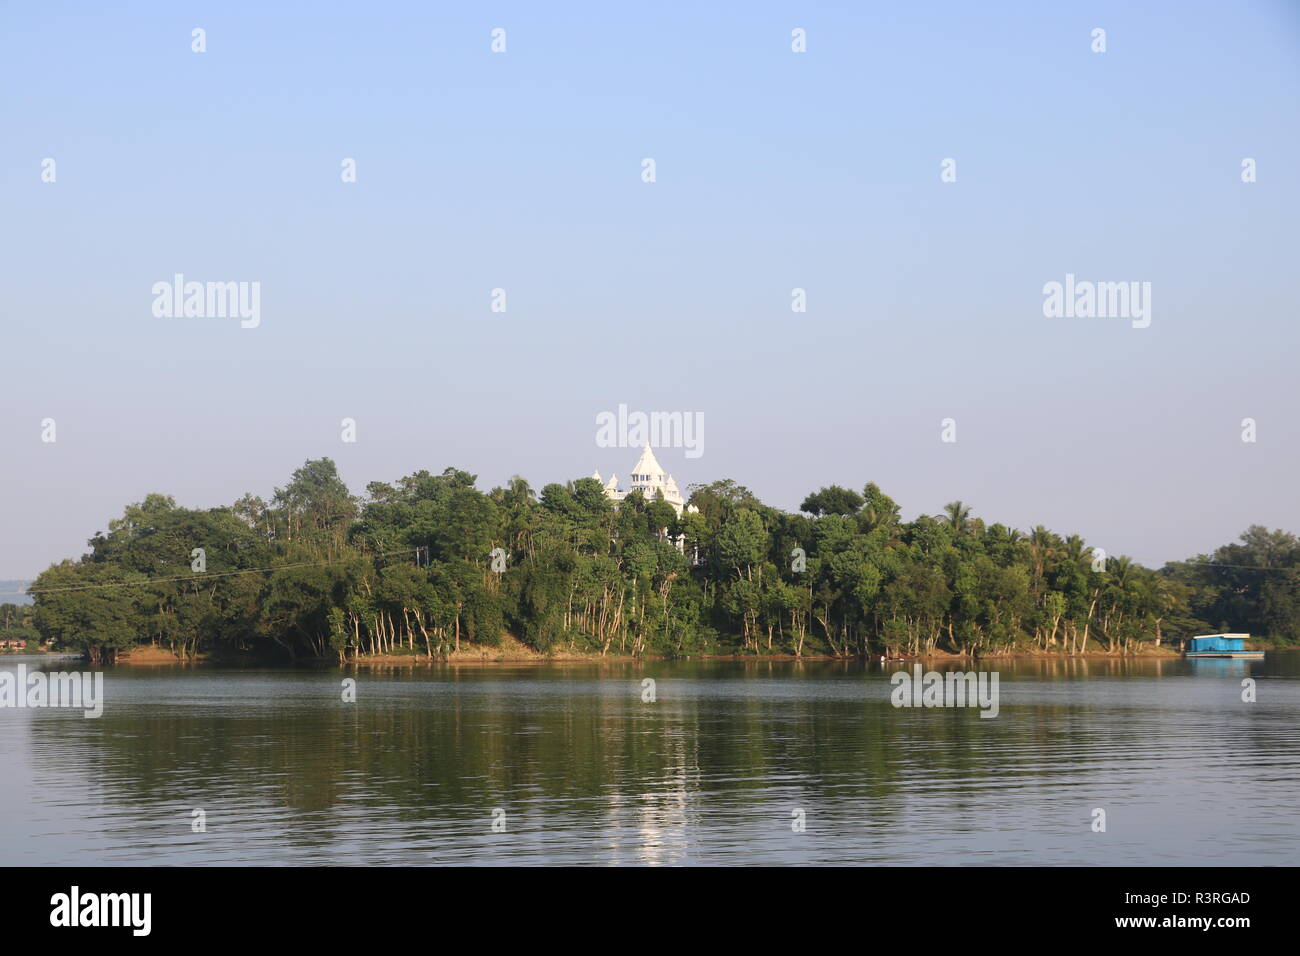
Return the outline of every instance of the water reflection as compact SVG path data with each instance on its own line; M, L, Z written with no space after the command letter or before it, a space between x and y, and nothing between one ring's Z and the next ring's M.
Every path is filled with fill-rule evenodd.
M1192 658L1188 660L1191 673L1196 675L1229 678L1242 678L1252 676L1252 666L1256 665L1253 670L1262 670L1261 662L1242 659Z
M1001 674L1001 713L990 721L967 709L894 709L888 677L904 664L764 661L308 670L222 670L200 667L114 669L107 674L105 715L96 721L61 711L0 710L0 757L9 771L0 782L0 860L6 863L760 863L1296 863L1299 832L1292 810L1300 751L1293 730L1300 713L1300 655L1271 655L1263 661L1159 659L1012 659L932 665L936 669L995 669ZM1247 675L1269 682L1254 705L1241 702L1239 680ZM1107 808L1108 832L1091 833L1091 809ZM342 677L357 678L357 703L341 701ZM640 680L657 680L657 702L642 703ZM191 831L192 809L206 810L207 833ZM492 832L492 810L506 812L506 832ZM805 812L806 832L791 829L795 809ZM1231 828L1218 809L1233 806Z

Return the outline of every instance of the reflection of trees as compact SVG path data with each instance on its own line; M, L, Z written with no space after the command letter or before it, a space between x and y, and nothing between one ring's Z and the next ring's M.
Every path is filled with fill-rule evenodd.
M244 819L259 809L284 822L286 844L308 848L373 839L380 844L394 832L417 841L454 827L486 830L490 809L499 805L541 827L554 815L599 830L612 822L662 841L684 825L717 824L716 809L784 805L833 807L865 829L903 824L914 811L944 809L954 830L976 825L969 815L986 806L990 790L1076 782L1125 762L1127 742L1153 747L1187 715L1135 699L1114 705L1090 696L1091 681L1189 675L1188 661L1101 659L999 661L1001 715L982 721L976 709L894 709L889 703L888 670L848 663L707 663L544 667L444 667L431 671L332 671L322 674L205 671L143 678L119 674L133 695L110 693L103 717L92 721L31 723L37 761L61 762L71 747L107 803L157 816L159 805L206 808L213 818ZM358 703L342 703L337 682L344 673L357 676ZM658 702L641 702L640 679L656 677ZM167 697L148 705L149 680ZM1122 709L1123 731L1115 729L1116 706Z

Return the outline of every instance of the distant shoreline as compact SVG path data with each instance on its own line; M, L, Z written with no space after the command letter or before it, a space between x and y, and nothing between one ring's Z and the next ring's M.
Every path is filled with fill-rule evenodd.
M508 646L466 648L448 655L430 658L423 653L368 655L349 658L342 662L335 659L302 659L292 662L254 657L201 656L185 659L163 648L145 645L119 657L114 664L125 666L149 666L191 664L274 666L419 667L452 664L559 664L697 662L810 663L881 663L879 656L839 657L821 654L798 657L790 654L755 655L751 654L694 655L678 657L656 655L600 654L563 651L548 655L532 651L511 640ZM887 659L884 663L897 664L1032 660L1052 661L1073 660L1180 659L1184 654L1173 648L1144 646L1126 651L1091 650L1081 653L1050 651L1010 651L971 656L939 651L926 655ZM1292 647L1275 647L1265 651L1297 650Z

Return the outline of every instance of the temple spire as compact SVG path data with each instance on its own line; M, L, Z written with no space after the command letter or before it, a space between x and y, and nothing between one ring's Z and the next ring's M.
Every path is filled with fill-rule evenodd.
M633 470L635 483L645 483L649 482L662 483L662 479L666 473L655 457L652 447L647 443Z
M699 511L695 506L686 504L673 477L666 472L658 461L651 446L647 444L643 448L630 476L628 490L619 489L617 475L611 475L604 485L605 492L608 498L617 504L633 491L640 491L649 502L662 493L664 501L673 507L677 514ZM599 480L599 471L592 476Z

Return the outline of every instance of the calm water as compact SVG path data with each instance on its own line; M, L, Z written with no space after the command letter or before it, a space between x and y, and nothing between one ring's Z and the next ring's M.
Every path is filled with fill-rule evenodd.
M104 716L94 720L68 710L0 709L0 864L234 864L771 863L1208 865L1300 863L1300 739L1300 653L1285 651L1260 662L1196 661L986 662L1000 673L1000 716L982 720L975 709L895 709L889 702L891 665L714 663L516 666L502 665L348 671L235 670L204 667L126 668L106 670ZM357 677L357 703L342 703L340 683L348 675ZM1258 702L1242 703L1240 681L1257 678ZM655 678L657 702L642 703L640 681ZM207 832L191 831L193 809L206 812ZM1106 810L1106 833L1091 831L1092 813ZM492 832L492 813L504 810L506 832ZM793 832L794 810L803 810L806 831ZM4 657L0 669L13 670L20 658Z

